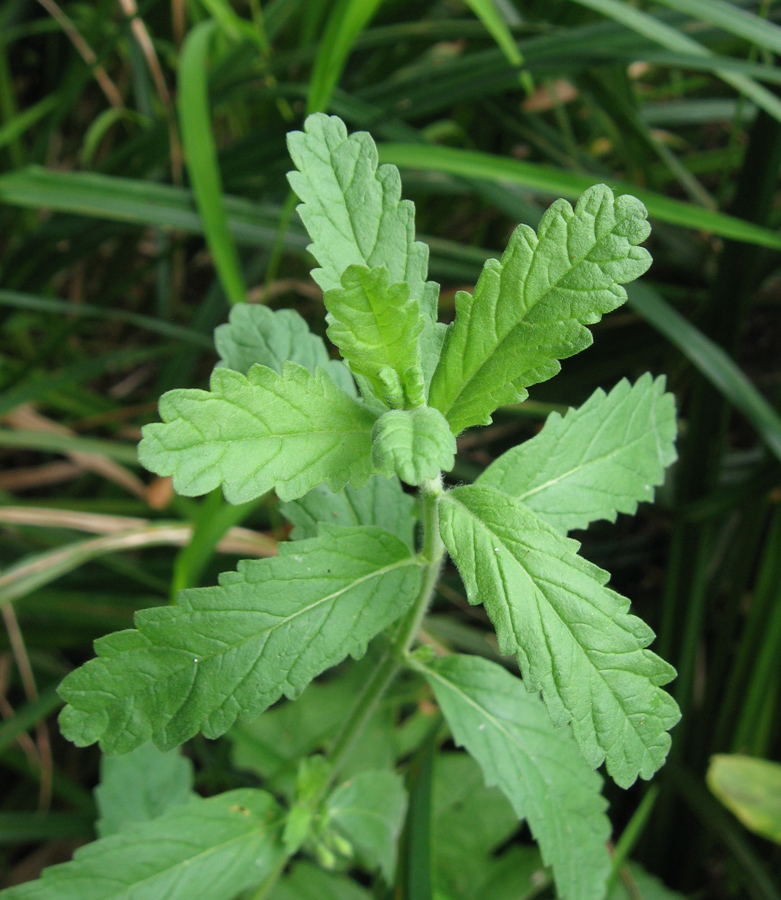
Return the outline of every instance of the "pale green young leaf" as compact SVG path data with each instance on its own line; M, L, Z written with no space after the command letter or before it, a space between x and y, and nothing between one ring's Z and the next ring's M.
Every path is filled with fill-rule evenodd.
M326 871L310 862L300 861L294 864L289 871L274 887L269 896L269 900L371 900L371 895L367 890L342 874Z
M101 780L94 793L100 816L96 823L96 832L101 837L106 837L137 823L154 820L170 809L188 802L193 796L193 767L190 760L177 751L163 753L150 743L146 743L130 753L118 758L102 757L100 765Z
M482 768L487 784L498 786L509 799L518 817L526 819L546 864L550 865L562 900L602 900L611 866L605 843L611 832L599 775L589 769L568 729L555 729L540 697L527 692L521 682L498 664L476 657L456 655L426 663L425 673L457 744L465 747Z
M311 333L306 322L296 311L289 309L274 311L260 304L241 303L232 307L228 323L218 326L214 332L215 347L221 359L217 366L224 366L246 375L254 364L260 364L281 374L285 363L289 361L297 363L314 375L318 367L324 369L338 386L352 397L357 395L355 383L349 371L342 362L330 359L326 346L321 338Z
M435 478L440 470L450 471L453 467L456 448L456 443L447 421L437 410L430 407L421 407L413 410L390 410L376 420L372 433L372 458L375 469L386 476L398 475L401 480L411 485L419 485L425 480Z
M556 726L570 722L582 753L594 768L606 760L608 771L619 786L629 787L639 775L647 780L664 762L670 746L669 730L681 716L675 701L660 688L675 676L674 669L646 648L655 635L640 619L628 613L629 601L607 587L608 573L578 556L579 543L560 535L517 500L489 487L467 486L450 491L441 502L441 535L461 574L471 604L483 603L496 629L501 654L516 654L527 690L540 690Z
M234 505L252 500L273 489L282 500L297 499L322 482L335 492L349 482L357 487L366 482L371 470L371 430L375 417L358 402L344 394L322 370L313 375L296 363L286 363L281 374L256 364L246 376L227 368L216 368L211 376L210 391L190 389L169 391L160 400L161 422L145 426L138 456L143 466L159 475L171 475L176 492L189 497L204 494L221 485L227 500Z
M544 215L537 232L522 224L513 234L501 261L487 260L473 296L461 290L456 296L456 318L448 330L439 363L430 384L429 403L445 414L455 434L470 426L488 424L496 407L525 400L528 386L548 379L560 370L560 361L588 347L592 341L588 326L626 301L626 292L620 285L641 276L650 266L650 254L637 245L647 238L650 231L643 203L628 195L615 198L608 186L596 185L583 194L574 210L566 200L557 200Z
M96 841L76 850L73 861L45 869L41 878L1 892L2 900L171 900L191 900L194 896L213 900L232 900L239 892L262 882L284 858L279 836L282 811L271 795L255 789L239 789L205 800L197 798L150 822L134 825L119 833Z
M378 396L391 406L411 408L424 405L424 388L420 357L419 338L425 324L417 300L411 299L409 286L404 282L390 284L386 266L369 268L352 265L341 276L341 287L325 291L324 302L332 318L327 333L353 372L366 378Z
M370 868L379 868L386 882L391 884L396 864L397 844L403 823L407 802L406 792L402 778L393 772L376 770L361 773L339 785L327 800L326 813L329 825L337 830L352 846L358 858Z
M676 428L674 395L664 392L665 377L653 380L647 372L632 386L625 378L607 395L599 388L580 408L569 410L563 418L557 413L550 414L540 434L500 456L478 479L476 484L495 488L516 498L560 532L585 528L596 519L615 521L617 513L635 513L638 501L652 501L655 487L663 483L665 470L676 458L675 444Z
M128 752L151 738L160 749L172 748L200 732L213 739L226 732L238 717L251 720L283 695L294 699L311 680L349 655L362 656L369 640L404 614L416 593L421 569L407 547L396 537L376 527L343 528L323 525L318 538L279 546L279 557L240 562L238 571L221 575L219 586L180 591L174 606L147 609L135 614L136 628L96 640L97 657L67 676L58 691L68 704L59 718L63 734L81 747L98 741L108 755Z
M391 283L407 282L411 299L417 302L426 321L420 340L421 357L427 382L436 365L445 329L437 324L438 285L427 281L428 246L414 240L414 203L401 199L401 182L398 169L391 165L378 166L377 149L371 136L364 131L348 135L345 125L338 117L314 113L305 120L304 131L288 133L288 149L298 171L288 175L291 186L302 202L297 209L312 240L309 249L321 268L313 269L312 276L324 292L341 286L341 276L351 264L369 267L385 266Z
M338 493L333 493L324 485L316 487L301 499L280 505L280 513L294 525L290 538L297 540L315 536L320 522L338 525L376 525L394 534L412 549L416 519L414 497L404 492L398 479L374 475L370 477L366 484L357 489L348 486Z

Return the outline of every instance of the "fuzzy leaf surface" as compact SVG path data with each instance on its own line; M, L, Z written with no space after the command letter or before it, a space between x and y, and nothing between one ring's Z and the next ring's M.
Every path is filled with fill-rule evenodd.
M574 210L566 200L557 200L544 215L537 233L524 224L514 232L501 261L488 259L472 295L460 290L456 296L456 318L447 333L442 354L431 383L428 402L445 414L455 434L470 426L490 423L492 412L499 406L523 401L528 395L527 386L549 379L560 370L560 362L591 345L592 337L587 327L626 301L626 292L621 286L646 272L652 259L646 250L638 246L650 233L644 205L628 194L615 199L611 188L597 184L583 194Z
M520 681L496 663L475 657L455 655L426 664L426 676L458 745L464 746L479 764L489 786L497 785L510 801L518 817L526 819L542 853L543 860L552 868L560 896L565 900L602 900L611 865L605 843L611 832L599 775L589 769L568 729L555 729L540 697L527 692Z
M1 892L2 900L189 900L194 897L207 897L211 900L231 900L241 891L262 882L284 856L279 838L281 809L270 794L252 789L239 789L205 800L197 798L150 822L134 825L118 834L103 838L76 850L73 861L45 869L41 878Z
M296 363L286 363L281 374L256 364L246 376L227 368L216 368L211 376L210 391L190 389L176 390L164 394L160 402L161 423L145 425L138 455L143 466L159 475L172 475L175 492L189 497L207 493L221 485L228 503L238 504L252 500L274 489L282 500L297 499L322 482L336 492L349 482L357 487L366 482L371 470L371 430L375 417L359 403L342 392L321 369L314 376Z
M151 738L161 750L175 747L201 731L210 739L223 735L239 716L251 720L283 695L294 699L311 680L349 655L362 656L369 641L406 611L416 592L421 569L405 544L393 535L375 527L342 528L322 525L318 538L280 546L277 558L241 562L236 572L222 574L219 586L180 591L175 605L144 610L135 615L136 630L121 631L95 642L97 657L67 676L58 690L68 704L59 720L64 735L81 747L99 741L104 752L114 755L129 751Z
M456 442L446 419L437 410L430 407L421 407L413 410L390 410L377 419L372 432L372 458L375 469L388 476L397 475L403 481L411 485L420 485L424 480L435 478L440 470L450 471L453 467L456 448Z
M477 480L476 484L495 488L516 498L560 532L586 528L590 522L600 519L615 521L618 512L635 513L638 502L653 500L654 487L663 482L665 470L676 458L675 444L676 428L674 395L664 392L665 377L654 380L647 373L632 386L625 378L607 395L599 388L579 409L570 409L563 418L557 413L550 414L540 434L501 455Z
M326 809L330 825L335 828L350 842L360 858L371 868L379 867L387 883L391 883L395 869L398 839L402 828L407 802L406 792L402 778L390 771L367 771L355 776L337 787L328 800Z
M495 627L502 655L516 654L527 690L540 690L556 726L570 722L583 755L594 768L606 760L608 772L621 787L629 787L639 775L647 780L664 762L670 746L669 730L681 717L675 701L660 687L675 677L675 670L647 648L655 635L645 623L628 612L629 601L606 586L609 574L576 554L580 544L562 536L516 500L492 488L469 486L450 491L441 502L441 535L459 570L471 604L483 603Z
M340 493L332 493L324 484L316 487L301 499L280 505L280 512L294 527L290 538L297 540L315 536L320 522L338 525L376 525L394 534L412 548L416 517L414 509L415 501L412 496L404 492L398 479L375 475L369 478L366 484L357 489L347 486Z
M260 364L281 374L286 361L295 362L314 374L318 367L324 369L338 386L351 396L356 396L355 383L349 371L340 361L331 359L322 339L310 331L306 322L296 311L289 309L274 311L260 304L241 303L232 307L228 322L216 328L214 334L215 346L221 359L217 366L229 368L246 375L254 364Z
M100 837L106 837L137 823L156 819L172 808L188 802L193 796L193 766L190 760L177 751L163 753L149 742L130 753L118 758L102 757L100 766L101 780L94 793L100 816L96 824L96 831Z
M350 266L341 277L341 286L325 292L324 302L333 320L327 329L328 336L349 364L352 371L367 378L378 396L392 406L415 407L424 404L423 376L420 359L419 338L425 324L418 302L410 298L410 287L404 282L390 284L386 266L369 269L363 266Z
M427 281L429 247L415 240L414 203L401 199L401 180L397 167L390 165L379 166L375 143L367 131L348 135L345 124L337 117L317 113L306 118L303 131L288 133L288 149L298 171L288 174L290 185L302 202L297 210L312 240L309 249L321 268L312 270L312 276L324 292L341 286L341 277L350 265L373 267L386 266L391 283L407 282L411 299L418 302L426 323L419 342L427 382L437 362L445 329L437 324L438 285Z

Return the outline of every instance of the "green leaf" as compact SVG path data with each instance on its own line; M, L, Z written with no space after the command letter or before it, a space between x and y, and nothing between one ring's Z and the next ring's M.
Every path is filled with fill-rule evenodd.
M659 687L674 678L674 669L646 648L655 635L640 619L628 613L629 601L607 587L608 573L578 556L579 543L559 535L520 502L492 488L469 486L450 491L441 502L441 535L460 572L471 604L483 603L496 629L501 654L517 654L527 690L540 690L557 727L570 721L581 751L594 768L606 760L608 771L619 786L629 787L639 775L647 780L663 764L670 746L669 730L681 716L673 699Z
M324 484L316 487L301 499L280 505L280 513L295 526L291 534L293 541L316 536L318 523L324 522L336 525L376 525L396 535L409 547L413 548L415 521L415 499L404 491L398 479L373 476L361 488L355 489L348 485L340 493L332 493Z
M520 500L559 532L583 528L596 519L615 521L618 512L635 513L639 501L653 499L653 488L663 482L666 467L676 459L675 442L676 428L674 395L664 392L665 377L653 380L647 372L632 386L625 378L607 395L599 388L581 408L569 410L564 418L553 412L539 434L502 455L478 478L476 484L500 490Z
M281 374L286 361L295 362L314 375L318 367L324 369L341 389L351 396L356 396L355 384L350 373L340 361L330 359L325 344L321 338L311 333L305 320L294 310L284 309L275 312L262 305L241 303L231 309L228 323L218 326L214 333L215 346L221 359L218 364L247 375L253 364L260 364Z
M322 370L313 375L296 363L286 363L281 375L263 366L254 366L246 376L227 368L216 368L211 377L210 391L185 389L167 392L160 400L161 422L145 426L138 456L144 466L159 475L172 475L175 492L188 496L205 494L222 485L226 499L234 505L252 500L274 488L282 501L296 499L324 481L332 491L340 490L348 481L357 487L366 482L371 470L371 433L374 417L361 404L344 394Z
M299 861L294 864L289 873L280 880L269 895L269 900L372 900L368 891L343 875L326 871L306 861Z
M344 721L344 713L363 687L377 662L368 654L360 662L341 667L337 675L328 675L327 680L314 682L294 701L281 701L251 722L237 722L227 735L233 744L232 761L237 768L252 771L273 782L273 791L290 797L295 791L295 774L299 760L317 751L326 749ZM392 707L381 704L366 724L344 762L340 772L347 777L367 769L390 768L395 764L397 752Z
M101 780L94 793L100 815L96 825L97 834L103 838L116 833L131 825L156 819L172 808L184 804L192 798L193 776L192 762L178 752L162 753L149 742L120 758L102 757L101 762Z
M527 386L552 378L560 369L559 361L589 347L593 338L585 326L599 321L602 315L625 303L627 293L620 285L641 276L650 266L650 254L638 245L650 235L644 206L632 196L615 197L606 185L595 185L583 194L574 211L566 200L556 201L544 215L537 233L524 224L514 232L501 261L487 260L472 296L463 290L456 293L456 320L449 326L439 362L431 382L428 402L446 416L455 434L470 426L488 424L497 406L520 402L528 396Z
M456 655L426 663L425 673L457 744L465 747L482 768L488 786L498 785L510 801L518 817L526 819L541 850L544 861L552 867L559 894L565 900L602 900L607 878L611 866L605 843L611 830L601 792L601 778L589 769L567 729L555 729L540 699L526 691L520 681L496 663L475 657Z
M403 823L406 806L406 792L401 777L389 771L366 771L341 784L329 797L326 807L328 822L349 841L357 852L359 858L365 861L369 868L378 867L387 883L391 884L396 864L397 844Z
M426 322L420 341L423 368L428 380L436 364L444 331L437 323L438 285L426 281L428 265L428 246L414 240L414 204L401 199L401 183L398 170L389 164L379 167L375 143L367 132L358 132L349 136L341 119L317 113L306 118L303 132L291 132L287 137L289 153L298 170L287 175L291 186L302 202L297 209L312 240L309 249L321 268L313 270L312 276L324 292L341 286L341 275L352 265L375 267L386 266L391 284L406 282L410 288L410 298L418 303Z
M498 862L494 855L512 836L518 830L518 820L510 804L501 791L494 787L486 788L483 776L476 762L468 754L448 752L438 755L434 785L434 832L435 877L437 888L455 900L471 900L481 896L494 897L480 890L496 869Z
M207 897L211 900L232 900L238 892L260 883L284 858L278 838L281 810L269 793L251 789L239 789L205 800L198 798L173 809L153 821L132 826L118 834L103 838L77 850L71 862L45 869L41 879L2 891L2 900L126 900L131 897L146 900L188 900L193 897Z
M621 875L612 886L608 894L607 900L635 900L638 896L645 900L684 900L684 895L669 889L659 879L645 871L638 863L631 862L623 871Z
M333 320L328 329L328 336L339 349L352 371L367 378L378 396L391 406L417 407L424 404L424 389L418 340L425 324L417 300L411 299L409 286L403 282L390 285L388 272L384 265L374 268L352 265L342 274L341 287L325 291L324 302Z
M136 630L122 631L96 641L97 658L68 675L58 690L68 705L59 719L64 735L81 747L99 741L106 754L126 753L151 738L161 749L172 748L201 731L212 739L224 733L239 716L251 720L283 695L294 699L313 678L350 655L362 656L369 640L405 612L416 592L421 568L400 539L375 527L342 528L322 526L318 538L279 546L279 557L241 562L236 572L222 574L219 586L181 591L174 606L148 609L135 614Z
M435 409L428 406L410 410L390 410L376 420L372 433L372 458L375 469L388 476L397 475L403 481L412 485L419 485L425 480L435 478L441 469L449 471L453 468L456 449L456 442L446 419Z
M707 784L713 794L751 831L781 845L781 765L775 762L739 755L716 754L712 757L707 774Z

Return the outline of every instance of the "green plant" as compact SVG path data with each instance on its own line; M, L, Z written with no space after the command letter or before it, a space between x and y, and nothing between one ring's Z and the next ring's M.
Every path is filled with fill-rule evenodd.
M488 260L473 294L457 293L455 322L447 328L437 322L437 286L427 278L427 248L414 240L413 206L401 200L398 171L378 163L369 134L348 135L341 120L316 114L288 142L297 170L290 177L319 267L314 273L329 313L328 335L345 360L336 363L296 313L239 304L215 336L221 358L208 390L172 390L160 400L161 422L146 427L138 455L148 470L172 477L177 493L193 497L219 488L236 505L275 491L295 531L276 558L242 562L215 587L182 590L174 605L138 612L135 627L98 640L96 657L62 681L61 731L80 747L98 742L108 756L151 753L140 768L162 766L148 742L167 752L200 733L215 739L286 697L293 700L318 676L375 643L376 657L353 706L340 706L342 722L325 755L303 753L285 807L270 792L247 787L203 800L178 791L153 814L131 814L120 824L104 811L100 839L36 882L4 892L3 898L172 898L192 895L282 897L291 881L275 885L291 857L304 848L330 869L350 859L392 884L407 798L401 777L386 769L370 769L343 781L345 763L389 687L402 674L427 683L452 735L529 825L562 898L604 898L612 866L605 844L611 830L595 769L602 764L621 788L651 777L665 760L679 709L663 688L675 671L647 648L654 634L607 584L608 574L578 555L579 544L566 533L649 501L675 456L675 407L662 378L619 383L608 395L599 390L579 409L551 416L539 435L499 457L474 484L445 489L441 473L453 470L458 433L488 423L497 407L522 402L530 386L555 376L563 360L591 344L589 326L626 301L623 285L646 272L651 257L640 245L650 234L644 205L601 184L587 190L574 209L563 199L548 209L537 232L520 225L501 260ZM483 603L496 629L501 654L517 657L523 682L494 661L414 647L448 552L462 576L470 604ZM430 735L413 741L417 766L430 766L441 722L434 720ZM401 859L398 879L412 878L409 859ZM411 779L409 806L413 813L420 780ZM419 489L413 499L401 482Z

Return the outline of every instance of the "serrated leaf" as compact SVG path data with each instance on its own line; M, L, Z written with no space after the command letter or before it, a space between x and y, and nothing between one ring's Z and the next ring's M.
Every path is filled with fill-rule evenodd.
M172 475L175 492L187 496L206 494L221 485L227 501L236 505L260 497L273 488L282 500L295 500L323 481L335 492L350 482L355 488L366 482L371 470L371 430L375 416L339 389L322 370L313 375L296 363L286 363L281 374L256 364L246 377L228 368L216 368L212 374L209 392L200 390L174 390L163 395L159 404L162 422L145 426L138 456L143 466L159 475Z
M560 532L587 527L590 522L600 519L615 521L617 513L634 513L640 500L653 500L654 487L664 482L665 468L675 460L676 419L674 395L664 392L665 377L653 380L647 372L632 386L625 378L607 395L599 388L580 408L569 410L563 419L558 413L550 414L540 434L500 456L477 480L476 484L495 488L516 498Z
M345 125L338 117L314 113L305 120L304 131L288 133L287 140L289 152L298 170L287 175L291 186L302 202L297 210L312 240L309 250L322 268L312 270L312 276L324 292L341 286L341 275L353 264L369 267L386 266L391 283L406 282L410 288L410 298L418 302L426 323L420 338L421 357L427 382L436 365L445 329L437 324L438 285L427 281L428 246L414 240L414 203L401 199L401 182L398 169L391 165L379 166L374 140L365 131L348 135Z
M289 873L280 880L269 895L269 900L371 900L371 896L367 890L343 875L326 871L305 860L294 863Z
M251 789L240 789L205 800L197 798L150 822L132 826L118 834L98 840L77 850L71 862L45 869L41 879L8 889L0 894L4 900L130 900L189 900L194 897L207 897L211 900L232 900L238 892L262 882L283 859L283 851L279 840L281 808L268 793Z
M219 367L227 367L246 375L254 364L260 364L281 374L286 361L296 362L314 375L318 367L324 369L341 389L351 396L356 397L355 383L348 369L340 361L330 359L326 346L321 338L311 333L306 322L296 311L288 309L273 311L260 304L240 303L231 308L228 323L218 326L214 332L215 346L220 357Z
M403 823L407 800L403 780L393 772L383 771L366 771L341 784L330 796L325 807L329 824L337 829L351 844L359 856L371 868L379 867L386 882L391 884L395 868L398 841Z
M566 200L557 200L544 215L537 233L524 224L514 232L501 261L487 260L473 296L461 290L456 295L456 319L448 329L439 363L432 379L428 402L445 414L455 434L470 426L488 424L497 406L520 402L528 396L527 386L552 378L560 369L560 361L590 346L593 337L585 326L598 322L602 315L625 303L627 293L620 285L641 276L650 266L650 254L638 245L650 232L643 203L628 195L616 198L606 185L595 185L583 194L574 210Z
M371 638L402 615L415 595L422 570L401 540L377 527L343 528L322 526L318 538L279 546L279 557L241 562L237 572L223 574L219 586L181 591L174 606L148 609L135 614L136 631L123 631L96 641L97 657L67 676L58 690L67 704L59 722L66 737L81 746L98 741L106 754L125 753L152 738L161 750L176 746L201 731L212 739L224 733L239 716L251 720L283 695L294 699L313 678L350 655L361 656Z
M175 750L164 754L148 742L120 758L103 757L100 764L101 780L94 793L100 816L96 823L96 832L101 837L106 837L137 823L154 820L174 807L184 804L192 798L193 770L191 761Z
M606 882L611 866L605 843L612 829L605 813L606 803L601 794L601 778L589 769L567 729L555 729L540 699L526 691L520 681L496 663L475 657L456 655L426 663L425 673L457 744L465 747L482 768L488 786L497 785L509 799L518 817L526 819L546 861L551 867L562 900L602 900Z
M675 676L674 669L646 648L655 637L650 627L628 612L629 601L607 587L608 573L578 556L579 543L562 536L516 500L492 488L469 486L450 491L441 502L441 535L463 578L470 604L483 603L495 627L501 654L516 654L527 690L540 690L556 726L570 722L581 750L593 768L606 761L608 771L619 786L629 787L639 775L647 780L664 762L671 743L668 731L681 717L675 701L660 688Z
M438 411L429 406L411 410L390 410L376 420L372 433L372 458L375 469L388 476L398 475L401 480L411 485L419 485L425 480L435 478L441 470L449 471L453 468L456 449L456 443L447 421Z
M410 297L410 287L404 282L389 284L388 269L384 265L372 269L354 265L347 268L341 278L341 287L325 291L324 302L333 320L327 330L328 336L340 351L353 372L366 378L378 396L391 406L411 408L424 404L424 388L419 345L419 337L425 324L418 302Z
M376 525L394 534L412 549L416 516L414 511L415 501L411 495L405 493L398 479L372 475L364 486L356 489L348 485L340 493L333 493L323 485L316 487L301 499L280 505L280 513L295 526L290 536L294 541L315 536L320 522L338 525Z

